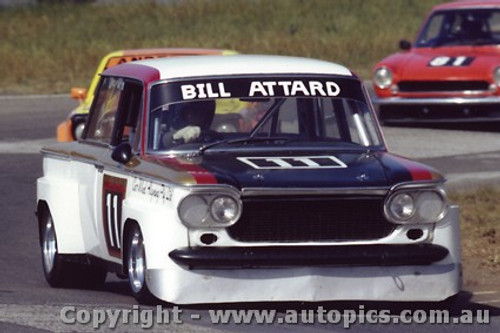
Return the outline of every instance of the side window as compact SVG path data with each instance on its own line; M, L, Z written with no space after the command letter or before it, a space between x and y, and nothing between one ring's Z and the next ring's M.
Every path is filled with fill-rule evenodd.
M95 96L96 100L93 107L86 137L89 140L109 144L115 146L122 142L128 141L135 149L138 145L137 125L142 102L142 84L132 81L128 81L122 78L105 77L102 82Z
M113 132L114 123L118 109L120 99L124 86L124 80L121 78L105 77L102 81L96 93L94 102L86 135L86 139L93 141L110 144Z
M125 81L123 92L119 103L118 114L111 142L112 145L115 146L122 142L129 142L133 148L137 148L139 139L138 128L139 116L142 104L142 86L140 83L132 81Z

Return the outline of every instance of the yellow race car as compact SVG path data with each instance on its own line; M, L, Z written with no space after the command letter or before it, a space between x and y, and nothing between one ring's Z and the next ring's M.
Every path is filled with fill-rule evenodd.
M154 48L152 49L133 49L114 51L104 56L100 62L88 88L73 87L71 90L71 98L79 100L79 104L75 109L71 111L68 117L57 126L57 141L61 142L65 142L77 140L81 137L88 115L89 110L98 84L100 73L107 69L120 64L138 60L142 60L165 57L201 55L230 55L238 53L232 50L218 49L190 48Z

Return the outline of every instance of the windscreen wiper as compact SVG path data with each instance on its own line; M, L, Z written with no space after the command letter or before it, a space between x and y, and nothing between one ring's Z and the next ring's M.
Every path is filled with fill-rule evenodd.
M282 136L253 137L251 136L241 138L221 140L203 145L198 149L198 152L201 156L206 150L219 145L226 144L239 144L237 143L247 144L251 142L256 142L277 141L281 141L288 142L293 141L296 139Z

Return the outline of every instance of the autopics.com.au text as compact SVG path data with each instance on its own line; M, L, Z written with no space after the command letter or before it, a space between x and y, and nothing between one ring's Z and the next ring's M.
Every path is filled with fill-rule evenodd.
M146 329L162 325L177 325L182 324L187 320L193 323L207 316L210 322L215 325L240 324L266 324L270 325L277 324L303 324L336 325L349 329L352 325L379 324L489 324L490 320L489 310L463 310L457 314L451 315L448 310L403 310L398 313L393 313L389 310L381 310L367 309L362 304L356 309L341 310L325 309L322 305L314 309L292 310L279 310L270 309L262 310L210 309L204 312L187 312L178 307L166 308L159 305L155 308L141 308L136 304L130 309L80 309L74 306L64 306L60 312L60 318L63 323L69 325L75 324L88 325L95 329L105 327L113 329L121 325L131 325Z

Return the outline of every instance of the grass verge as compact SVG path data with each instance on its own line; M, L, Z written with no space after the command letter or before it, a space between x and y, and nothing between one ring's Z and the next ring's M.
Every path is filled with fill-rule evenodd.
M500 189L492 187L482 187L474 191L460 192L450 193L450 200L456 203L460 206L461 218L461 239L464 268L464 281L467 286L484 285L492 284L493 280L498 282L498 274L500 270L500 224L499 220L500 212L500 206L498 203L500 196Z
M94 72L100 58L110 51L127 48L164 47L209 47L233 49L245 53L294 55L324 59L346 65L366 79L370 78L372 65L397 49L397 42L403 38L413 39L426 14L432 6L443 1L433 0L272 0L181 0L169 6L146 1L115 5L79 4L55 1L46 5L0 9L0 50L0 93L66 93L72 85L86 86Z

